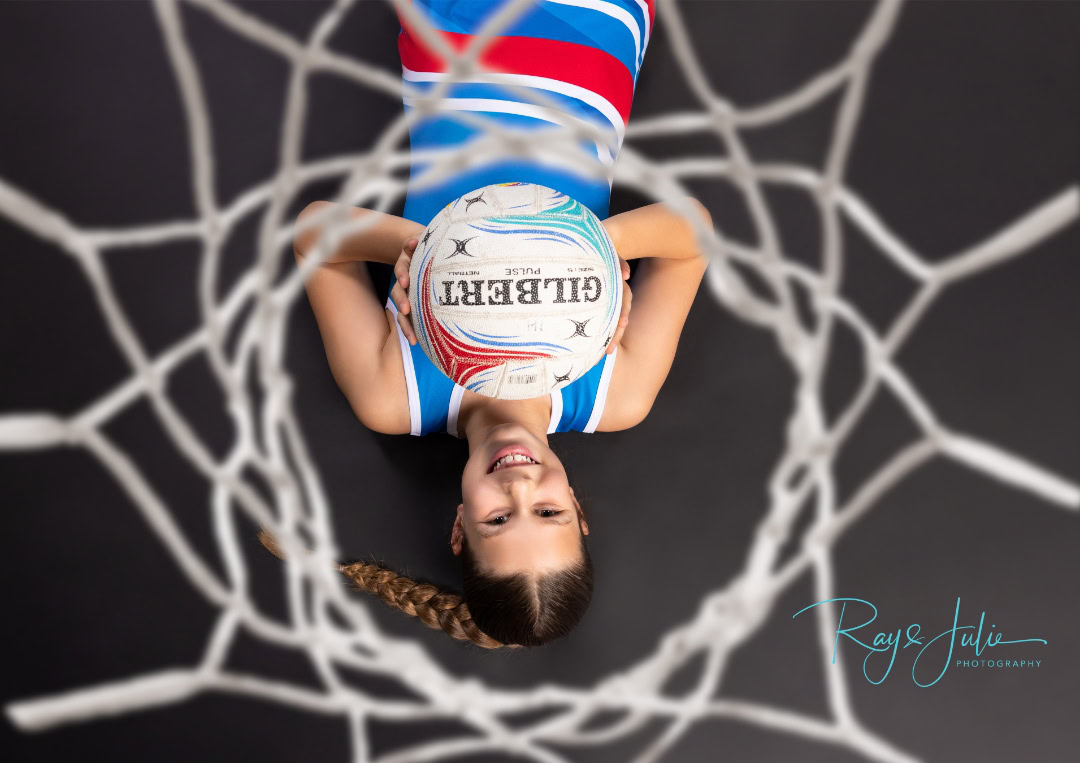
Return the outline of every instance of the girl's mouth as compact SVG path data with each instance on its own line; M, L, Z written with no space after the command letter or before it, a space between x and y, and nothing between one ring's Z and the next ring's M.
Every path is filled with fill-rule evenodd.
M517 444L499 449L493 456L486 473L490 474L499 470L519 466L540 465L540 463L525 446Z

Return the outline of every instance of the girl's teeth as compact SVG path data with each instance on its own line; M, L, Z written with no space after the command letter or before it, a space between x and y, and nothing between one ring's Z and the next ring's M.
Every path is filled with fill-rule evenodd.
M511 455L504 457L497 462L493 470L497 470L507 464L517 462L521 462L536 463L536 462L521 454L511 454Z

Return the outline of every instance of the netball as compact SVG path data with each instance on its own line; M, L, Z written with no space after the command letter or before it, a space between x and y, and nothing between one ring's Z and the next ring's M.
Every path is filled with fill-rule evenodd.
M602 359L619 321L622 297L622 282L618 257L603 225L592 211L564 193L533 183L513 182L483 186L452 200L431 221L420 238L410 265L410 308L417 342L440 371L466 389L491 398L520 399L540 397L575 381Z

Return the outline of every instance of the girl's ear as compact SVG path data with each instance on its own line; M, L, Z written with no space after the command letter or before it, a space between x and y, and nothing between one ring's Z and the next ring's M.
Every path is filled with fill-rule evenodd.
M588 524L585 518L583 510L574 492L572 487L570 487L576 511L578 515L582 533L584 535L588 535L589 531Z
M455 556L460 556L462 549L464 532L463 527L463 503L458 505L457 509L457 513L451 533L450 543L452 551Z

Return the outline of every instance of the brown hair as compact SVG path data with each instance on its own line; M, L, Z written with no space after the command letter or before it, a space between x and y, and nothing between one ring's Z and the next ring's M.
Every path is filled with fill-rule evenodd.
M539 646L569 633L581 619L591 600L594 578L592 561L582 533L580 559L563 570L542 575L515 574L500 576L481 571L464 537L461 561L464 596L445 590L430 582L406 577L376 563L357 561L338 564L338 569L359 588L378 597L392 607L420 619L427 627L443 630L455 639L466 640L485 648ZM264 530L257 536L266 548L280 558L284 556L271 535Z

